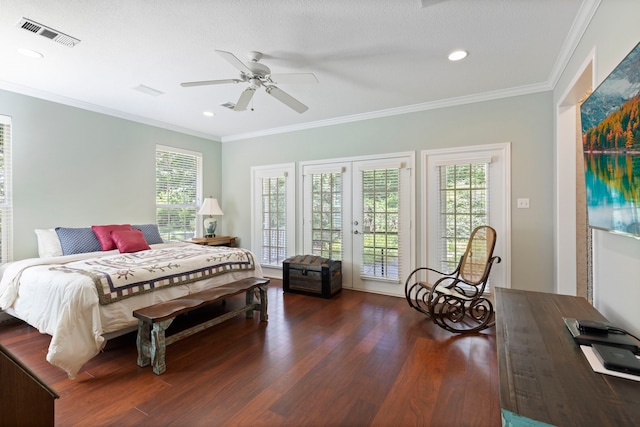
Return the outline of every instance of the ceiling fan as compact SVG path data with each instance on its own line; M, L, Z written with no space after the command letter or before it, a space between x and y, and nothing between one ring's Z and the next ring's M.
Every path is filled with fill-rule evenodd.
M235 111L242 111L246 110L256 90L260 87L264 87L266 92L298 113L302 113L306 111L308 107L275 85L277 84L286 83L318 83L318 80L314 74L310 73L297 73L271 74L271 70L265 65L259 62L262 57L262 53L254 51L249 52L247 55L250 61L246 64L240 60L232 53L220 50L214 50L224 59L240 71L240 77L236 79L228 79L187 82L181 83L181 87L187 87L246 82L250 84L241 94L233 109Z

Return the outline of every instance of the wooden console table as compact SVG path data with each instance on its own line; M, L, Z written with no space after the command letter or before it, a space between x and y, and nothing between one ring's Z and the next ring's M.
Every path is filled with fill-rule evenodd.
M219 236L213 237L208 238L204 237L200 238L193 238L188 242L209 246L223 246L236 247L236 237L226 236Z
M503 426L541 426L545 423L557 426L640 426L640 382L595 373L564 324L563 317L608 321L583 298L571 296L496 288L496 329L500 391Z

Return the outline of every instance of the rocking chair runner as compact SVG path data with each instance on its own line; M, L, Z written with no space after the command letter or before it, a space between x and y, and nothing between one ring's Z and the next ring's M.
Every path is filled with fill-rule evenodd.
M411 272L405 283L405 294L409 305L427 316L440 327L455 333L474 333L494 325L495 319L493 305L490 300L483 295L491 269L494 262L500 263L501 258L493 255L496 239L496 230L489 226L479 226L473 230L464 253L455 271L451 273L444 273L429 267L420 267ZM441 276L436 282L432 284L419 280L416 274L423 270L431 271Z

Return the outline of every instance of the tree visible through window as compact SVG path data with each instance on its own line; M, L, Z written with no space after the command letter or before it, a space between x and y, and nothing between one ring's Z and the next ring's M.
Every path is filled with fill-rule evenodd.
M399 279L400 267L399 263L400 255L399 227L400 221L399 202L400 194L400 169L385 169L365 170L362 177L363 217L362 231L363 235L363 247L362 274L366 276Z
M251 167L252 183L252 248L261 265L272 267L281 267L283 260L292 255L292 251L295 247L295 235L293 231L295 227L295 166L291 164L284 164L280 165Z
M342 260L343 231L342 216L342 173L320 173L322 174L311 174L311 202L312 228L311 232L312 252L316 255L336 260Z
M286 257L287 244L286 209L286 181L284 175L283 177L262 178L262 215L263 219L262 226L262 251L261 263L269 265L279 265Z
M196 214L198 207L198 202L201 198L201 174L202 154L169 147L157 146L156 151L156 218L162 238L166 241L184 240L194 237L196 226Z
M466 248L472 230L477 226L489 224L489 200L488 177L489 163L477 163L475 164L459 164L439 166L440 218L440 258L442 271L450 272L455 269Z

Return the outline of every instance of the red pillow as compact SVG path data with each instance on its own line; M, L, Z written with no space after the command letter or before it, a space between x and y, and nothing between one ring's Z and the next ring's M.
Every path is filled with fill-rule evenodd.
M91 227L99 242L103 251L106 251L116 249L116 245L113 240L111 236L111 232L118 230L132 230L131 224L124 224L122 225L111 225L93 226Z
M117 230L112 232L111 236L120 253L130 253L145 250L149 250L150 248L145 239L142 231L135 229L130 230Z

